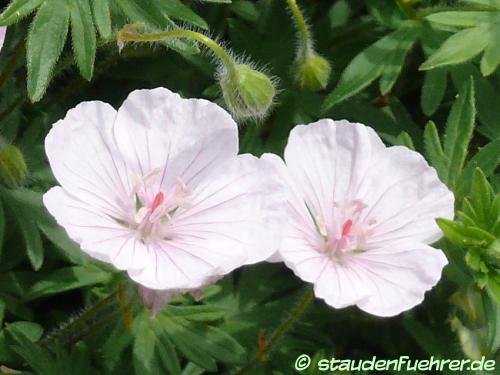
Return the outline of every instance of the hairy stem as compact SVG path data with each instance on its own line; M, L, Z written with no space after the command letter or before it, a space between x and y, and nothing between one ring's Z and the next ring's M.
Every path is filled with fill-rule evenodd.
M145 33L141 34L125 29L119 32L118 40L122 41L143 42L148 42L167 41L177 39L189 39L194 40L204 45L208 48L221 60L231 77L236 77L238 73L235 66L235 63L230 55L222 46L212 39L205 35L194 31L182 29L176 29L163 32L153 33Z
M314 298L314 294L312 289L308 289L298 304L294 309L290 315L274 332L266 345L260 347L254 358L253 358L234 374L236 375L240 375L246 372L257 363L266 361L280 339L289 331L302 315Z
M287 0L288 5L291 11L293 16L300 36L301 42L300 52L305 60L308 58L312 51L311 38L310 40L309 29L306 22L304 17L299 8L295 0Z
M47 346L56 339L61 338L74 331L81 331L81 327L85 325L88 321L97 316L110 306L115 303L117 299L118 291L116 291L98 302L89 309L75 319L71 321L62 328L58 330L52 335L47 336L41 340L40 344ZM80 339L85 336L87 332L93 332L93 324L83 329L84 335L80 332L71 337L68 341L68 343L72 344ZM117 311L109 314L112 315L118 313ZM99 324L100 320L96 323ZM79 338L76 341L75 338Z

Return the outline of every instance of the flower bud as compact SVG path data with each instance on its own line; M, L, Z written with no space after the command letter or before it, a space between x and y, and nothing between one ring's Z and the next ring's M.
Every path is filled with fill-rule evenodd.
M253 69L246 65L242 64L235 65L233 74L226 72L220 76L220 83L222 90L224 99L229 109L236 118L261 118L265 117L273 102L276 91L273 82L266 74Z
M331 74L331 65L326 59L314 53L304 59L300 58L295 61L292 70L293 77L298 87L303 90L308 91L318 91L326 88Z
M27 172L27 168L24 157L20 150L16 147L12 145L7 145L0 148L0 177L1 181L6 187L11 188L16 188L20 186Z

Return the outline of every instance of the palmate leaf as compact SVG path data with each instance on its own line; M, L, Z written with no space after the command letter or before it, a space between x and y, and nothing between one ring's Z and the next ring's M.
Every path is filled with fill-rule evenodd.
M117 5L131 23L140 22L152 29L157 31L177 26L170 18L178 20L202 29L209 28L204 20L179 0L26 0L13 0L0 16L0 25L10 25L18 22L36 10L36 15L32 23L28 37L27 48L28 78L27 82L29 99L33 102L39 101L43 96L52 78L55 66L65 46L69 27L71 24L71 37L75 61L82 76L88 80L92 79L96 52L96 28L102 38L107 39L111 37L113 26L111 16L110 5ZM199 50L191 43L179 40L165 43L169 46L186 53L195 53ZM118 25L118 29L124 25Z
M484 51L480 65L481 73L486 76L492 74L496 69L500 63L500 45L498 41L500 37L500 8L495 8L491 5L493 4L490 0L488 9L477 11L473 10L469 11L454 11L438 12L425 17L432 23L449 27L466 28L452 35L421 65L420 69L425 70L433 69L442 66L463 63L473 58Z
M383 95L390 91L401 71L406 56L409 51L419 36L420 28L418 23L408 21L399 28L376 42L357 55L349 64L343 72L337 86L326 98L322 106L322 111L327 111L334 105L345 100L354 95L369 85L378 78L381 78L380 85L380 90Z
M210 325L211 322L222 319L224 315L221 309L202 305L195 306L167 306L151 321L146 311L138 315L134 321L133 335L134 339L133 347L134 365L137 373L148 373L162 369L165 373L174 374L181 374L178 351L188 360L209 371L217 371L217 360L226 363L240 364L244 357L245 351L241 345L221 329Z

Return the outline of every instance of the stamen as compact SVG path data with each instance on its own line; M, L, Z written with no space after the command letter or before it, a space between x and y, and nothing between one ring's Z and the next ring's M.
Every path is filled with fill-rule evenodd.
M162 192L158 192L160 193L157 193L152 204L151 209L151 213L154 212L157 207L163 203L164 199L164 195Z
M352 225L353 223L351 219L347 219L349 220L345 221L342 228L341 237L344 237L348 235L352 227Z

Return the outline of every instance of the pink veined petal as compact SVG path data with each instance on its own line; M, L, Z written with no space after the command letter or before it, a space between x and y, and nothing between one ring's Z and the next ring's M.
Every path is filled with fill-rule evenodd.
M358 307L365 311L378 316L394 316L419 304L423 301L425 292L435 286L441 277L442 270L447 263L447 259L442 252L427 245L414 242L395 242L391 244L386 244L384 248L374 249L353 256L349 262L353 269L357 270L365 285L370 288L370 297L358 303Z
M2 48L4 43L7 27L0 27L0 52Z
M202 99L184 99L164 88L158 88L151 90L137 90L131 93L120 108L115 122L114 133L118 146L130 169L142 177L155 170L160 170L160 177L157 183L167 186L179 178L186 184L195 183L212 167L238 154L238 141L237 126L229 114L217 105ZM153 186L148 194L154 195L160 186Z
M212 240L220 243L209 247L226 251L229 256L236 249L241 249L248 255L245 264L251 264L265 260L277 250L283 227L286 217L284 212L285 200L283 192L283 186L278 177L274 166L266 160L259 159L249 154L243 154L221 165L195 187L192 193L192 207L181 211L175 218L175 227L181 237L193 241L202 240L212 244Z
M55 123L46 138L45 143L45 149L53 173L60 184L68 193L84 202L90 207L115 218L123 217L124 211L123 203L127 200L130 193L130 189L125 166L117 152L112 137L112 126L117 112L109 105L101 102L84 102L69 111L64 119Z
M279 245L280 235L285 219L283 209L285 203L281 184L278 180L272 164L249 155L241 155L222 164L208 175L194 188L190 197L191 208L179 208L173 219L173 230L176 236L171 240L157 243L157 255L152 255L162 262L163 274L148 273L147 269L140 275L134 273L131 277L143 277L153 281L158 277L157 288L182 288L202 283L207 276L221 276L244 264L250 264L265 260L275 252Z
M318 246L322 240L316 229L313 219L306 205L304 199L300 196L301 192L296 188L291 178L289 171L281 158L273 154L264 154L261 158L272 163L275 169L282 181L284 186L287 201L286 206L287 220L283 222L284 230L284 237L301 241L305 240L306 243L313 247ZM277 254L269 260L273 262L283 259L283 255ZM280 250L286 250L288 247L280 246Z
M313 213L320 216L325 222L331 222L334 203L353 198L351 193L361 182L374 155L383 150L384 146L374 131L366 126L345 121L339 121L335 122L329 119L324 119L311 124L296 126L291 132L284 156L294 184Z
M53 187L43 197L44 205L56 220L67 232L69 237L79 243L83 251L100 260L109 262L120 270L141 269L147 266L146 250L144 244L138 240L135 231L122 225L97 209L69 194L60 187Z
M374 159L371 167L360 188L359 194L362 201L369 206L362 214L367 218L371 217L376 219L376 223L372 229L374 233L369 239L367 246L383 246L384 242L389 241L409 239L426 243L433 243L441 237L442 233L434 220L439 217L452 219L454 214L454 196L439 179L434 168L430 167L421 155L404 147L397 146L388 148L379 157Z

